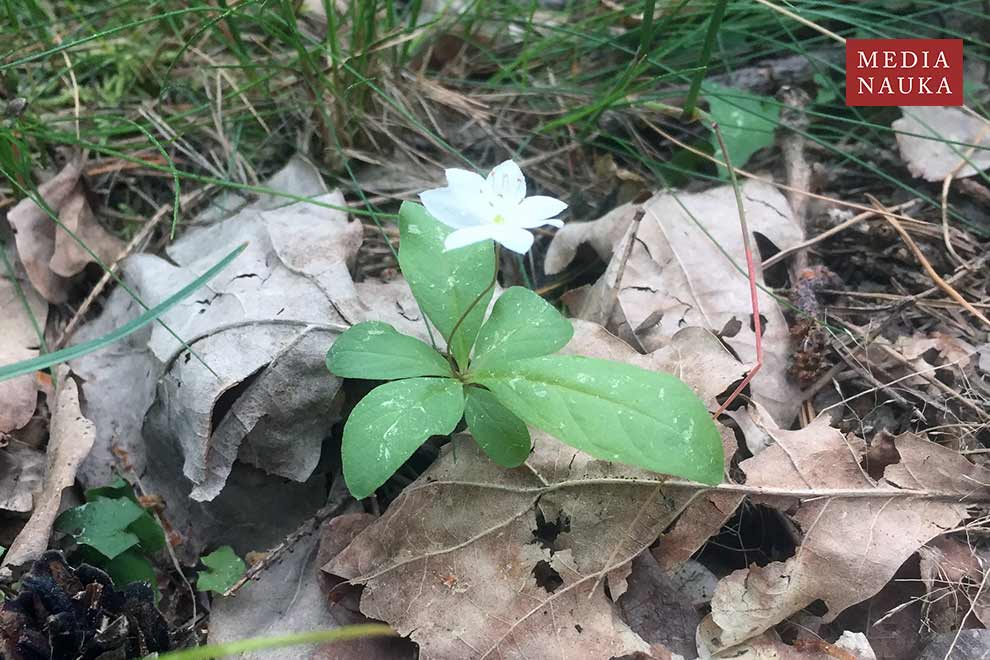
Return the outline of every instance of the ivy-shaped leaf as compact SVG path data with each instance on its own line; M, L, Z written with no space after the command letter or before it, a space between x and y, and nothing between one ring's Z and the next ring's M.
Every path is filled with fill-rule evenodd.
M479 332L475 347L472 368L480 370L509 360L549 355L564 347L573 335L573 325L551 305L531 290L521 287L511 287L497 299L490 315Z
M455 250L445 251L444 240L453 230L431 216L421 205L405 201L400 208L400 238L399 265L420 307L444 337L448 338L461 317L471 304L491 283L495 268L493 241L485 241ZM466 368L469 355L491 298L490 290L463 320L448 349L462 368Z
M140 540L137 535L127 530L130 525L146 513L139 505L127 498L112 499L104 497L97 497L93 501L65 511L56 520L54 525L57 530L71 534L77 543L87 545L96 550L108 559L113 559L128 549L139 544Z
M418 339L399 333L390 325L383 322L372 321L357 324L340 335L327 354L327 366L331 373L341 377L385 380L426 376L452 376L450 365L436 350Z
M448 378L413 378L384 384L374 389L356 405L345 424L342 445L343 474L349 490L355 498L361 499L370 495L380 486L432 435L447 435L453 431L464 413L464 396L462 383Z
M200 561L209 569L198 573L196 584L197 589L201 591L212 591L221 594L234 585L244 574L246 566L244 562L233 550L230 546L223 546L209 554L201 557Z
M526 422L599 459L621 462L659 472L711 484L720 483L723 471L723 451L719 434L705 406L686 384L669 374L648 371L631 365L586 357L558 355L509 361L472 374L469 379L490 389L504 406Z

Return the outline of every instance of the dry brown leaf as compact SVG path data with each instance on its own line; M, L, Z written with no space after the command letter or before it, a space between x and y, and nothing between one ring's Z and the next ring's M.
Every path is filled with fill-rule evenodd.
M24 305L25 299L40 328L44 329L47 319L48 305L30 286L20 285L23 301L14 282L4 276L0 276L0 359L0 365L9 365L19 361L36 357L39 353L40 340ZM28 423L36 409L38 385L33 374L24 375L0 382L0 433L6 433L22 427Z
M746 363L755 360L755 335L751 326L752 318L749 285L745 272L745 260L734 192L728 185L698 193L658 194L641 206L645 213L621 281L619 300L622 316L647 351L665 344L670 337L684 326L701 326L717 333L734 320L740 327L738 332L723 339ZM758 301L764 320L764 366L751 385L754 398L765 406L780 424L790 423L800 403L799 391L788 375L790 333L776 300L761 290ZM573 259L581 243L590 243L604 260L621 259L618 247L639 206L625 204L596 222L568 224L557 233L548 250L544 268L551 274L561 271ZM766 238L782 250L797 244L804 238L783 196L769 184L751 181L742 186L744 206L751 231Z
M901 462L887 466L882 481L873 481L860 465L866 448L861 439L843 436L820 418L799 431L774 431L775 445L740 464L747 476L747 486L798 489L876 489L881 492L908 489L939 493L955 498L912 500L904 497L832 498L811 498L799 503L768 500L774 506L790 505L789 513L805 536L792 559L735 571L720 582L712 602L712 612L699 629L699 638L711 653L729 648L760 634L820 598L828 609L825 620L829 622L845 609L877 593L912 554L933 537L956 526L967 516L966 496L986 492L990 472L972 464L957 453L909 433L894 438Z
M90 451L95 438L95 428L92 422L81 414L78 389L74 380L68 376L67 370L61 370L59 381L61 385L57 393L51 424L51 432L47 449L47 463L43 489L35 500L34 511L4 557L1 566L18 566L38 558L47 548L52 525L58 513L63 490L73 485L77 470Z
M45 210L27 197L16 205L8 214L8 219L14 230L17 249L32 285L49 302L62 304L66 300L70 278L81 271L92 259L65 230L58 226ZM124 244L104 230L96 221L85 199L80 180L83 164L82 156L76 156L54 177L38 187L38 194L58 217L61 224L74 233L105 263L115 260Z
M360 609L368 616L385 621L420 644L425 658L499 657L504 658L562 657L605 658L635 652L649 653L649 646L623 623L605 590L606 581L613 599L624 591L629 562L646 548L694 498L694 489L662 487L662 477L642 470L596 460L544 434L536 433L532 455L524 466L510 471L494 465L466 435L457 435L433 466L399 496L380 520L366 530L324 570L364 585ZM679 334L668 347L644 357L598 326L577 321L575 336L566 351L627 361L680 374L709 403L737 376L740 367L708 332ZM716 363L718 371L704 371Z
M32 511L35 491L40 489L44 479L45 461L44 453L13 439L4 447L0 447L0 510L26 513Z
M933 632L949 632L964 626L964 620L971 611L985 626L990 617L990 596L985 587L980 590L986 570L985 561L976 550L966 543L951 537L944 536L933 540L919 550L921 579L928 595L924 602L924 619Z
M953 177L960 178L971 176L990 166L990 125L986 120L954 107L934 107L903 107L903 117L892 123L900 153L912 175L931 181L941 181L963 164ZM971 147L963 145L979 145L970 155ZM968 163L964 163L963 156L968 154ZM954 142L963 144L949 144Z

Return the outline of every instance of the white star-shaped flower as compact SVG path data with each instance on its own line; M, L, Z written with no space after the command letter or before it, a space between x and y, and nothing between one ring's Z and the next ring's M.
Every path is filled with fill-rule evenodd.
M419 195L428 212L438 220L455 229L445 240L445 250L451 250L485 240L492 239L512 251L523 254L529 250L534 240L533 234L528 230L545 225L562 226L562 221L553 218L567 208L567 204L555 198L547 196L526 196L526 184L521 170L515 162L508 160L495 167L485 179L474 172L456 168L446 169L447 187L428 190Z

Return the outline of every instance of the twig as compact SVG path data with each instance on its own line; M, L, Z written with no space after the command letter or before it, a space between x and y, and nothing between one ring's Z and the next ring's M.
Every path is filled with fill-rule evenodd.
M728 150L717 122L712 122L712 127L716 136L729 173L730 179L735 195L739 222L741 228L749 282L753 321L754 340L756 355L756 362L744 378L728 398L722 403L713 416L716 418L723 413L730 404L752 380L763 364L762 336L762 322L759 310L757 283L749 230L745 213L741 190L734 169L731 164Z
M856 225L865 220L875 217L880 214L874 210L862 212L847 220L799 244L783 250L763 261L762 266L764 270L778 263L791 255L802 251ZM914 199L888 208L892 211L903 211L917 204L920 200Z
M282 555L301 539L315 532L324 521L337 515L351 498L345 488L331 494L329 502L284 539L281 543L269 550L264 559L251 566L240 579L223 593L224 597L232 596L246 584L257 577L261 573L271 567ZM339 480L339 474L335 480Z
M911 250L931 279L949 296L990 328L990 320L984 314L974 307L964 298L947 282L938 274L902 225L898 219L889 214L880 202L871 196L869 197L883 216L897 232Z

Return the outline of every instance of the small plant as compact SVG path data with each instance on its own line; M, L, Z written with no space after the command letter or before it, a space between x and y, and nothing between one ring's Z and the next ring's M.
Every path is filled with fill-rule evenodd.
M246 566L243 560L237 556L230 546L222 546L211 553L200 558L201 562L207 569L199 572L196 584L197 589L201 591L211 591L222 594L234 585L244 575Z
M130 484L118 476L114 482L106 486L90 489L85 492L86 503L63 512L55 521L55 529L70 535L79 546L76 554L78 559L104 570L119 588L133 582L147 582L157 591L154 569L148 557L165 548L164 531L152 515L141 506Z
M509 468L523 464L531 451L530 424L595 457L711 484L721 482L723 466L722 442L708 411L691 389L676 377L602 359L556 354L572 338L573 326L556 309L531 290L513 286L502 293L485 319L497 280L498 252L501 246L523 254L533 245L532 228L561 222L552 218L567 208L565 203L550 197L526 197L525 180L517 164L507 160L485 177L463 170L447 169L448 187L424 192L420 197L426 207L407 202L400 209L400 266L419 305L446 343L446 351L400 333L388 324L374 321L357 324L342 334L328 352L327 367L336 376L391 381L375 388L356 405L345 424L342 447L344 478L354 497L365 498L386 481L430 436L451 434L462 419L482 450L497 464Z

